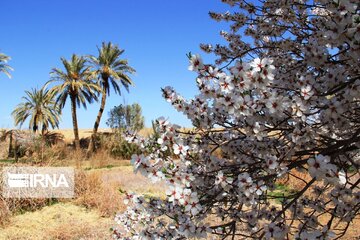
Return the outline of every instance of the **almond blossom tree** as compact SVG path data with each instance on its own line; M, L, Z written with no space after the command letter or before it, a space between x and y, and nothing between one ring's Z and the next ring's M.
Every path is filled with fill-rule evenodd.
M156 133L147 140L130 132L127 139L138 144L143 150L143 155L133 155L134 169L154 181L166 181L168 188L166 192L167 198L144 197L133 193L126 193L127 210L116 217L120 227L113 230L114 239L185 239L189 238L270 239L330 239L343 237L360 209L359 173L360 121L360 12L358 0L266 0L253 2L242 0L222 0L233 8L225 13L209 13L214 20L230 22L230 31L220 33L229 44L219 45L201 44L202 49L217 56L215 64L204 63L200 55L189 55L190 64L189 69L197 74L196 81L200 93L192 99L185 99L171 87L162 88L164 98L193 122L194 130L184 130L160 117L156 122ZM291 178L302 187L278 196L273 193L279 182ZM305 176L299 178L299 171Z

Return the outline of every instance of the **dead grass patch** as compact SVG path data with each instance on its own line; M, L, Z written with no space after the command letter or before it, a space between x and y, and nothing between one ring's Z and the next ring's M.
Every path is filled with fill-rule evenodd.
M36 239L40 240L51 239L67 240L72 239L109 239L110 233L109 228L114 225L112 219L108 218L103 218L94 210L89 210L83 207L76 206L70 203L60 203L55 205L46 207L36 212L28 212L21 215L14 216L10 225L0 231L0 239L7 239L12 240L19 239Z
M121 212L125 210L125 206L123 203L123 196L119 190L141 193L150 196L165 197L164 189L165 187L163 183L158 183L154 184L142 175L133 173L133 167L129 165L129 161L119 160L116 161L126 164L126 166L108 168L108 164L112 164L113 159L101 160L101 155L95 155L92 164L90 159L81 163L87 163L98 167L94 167L89 170L84 170L84 166L76 169L76 197L72 200L61 200L55 204L47 199L4 199L0 198L0 222L5 222L0 228L0 239L101 239L109 239L111 235L109 228L116 224L113 220L116 212ZM63 160L66 167L70 163L75 165L75 160Z
M73 141L74 137L73 129L58 129L60 130L55 130L53 131L63 135L66 143L70 143ZM79 137L82 138L87 138L91 136L92 134L92 129L79 129ZM140 135L145 137L148 136L153 133L153 129L151 128L143 128L143 129L139 131L139 133ZM113 131L109 128L102 128L98 130L98 133L110 133Z
M88 172L80 171L76 173L75 184L75 190L76 198L74 201L75 204L83 206L90 209L96 209L100 212L101 216L106 217L114 216L117 212L125 209L123 202L121 200L121 195L116 184L112 183L104 182L100 171L94 171Z

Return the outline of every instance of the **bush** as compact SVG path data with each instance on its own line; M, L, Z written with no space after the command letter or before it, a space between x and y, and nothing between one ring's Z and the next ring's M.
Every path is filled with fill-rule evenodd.
M119 201L113 201L120 197L120 192L116 190L114 186L109 186L103 182L101 172L97 171L91 172L77 171L75 178L75 193L76 199L74 200L76 204L83 206L87 208L94 208L98 210L103 217L109 217L114 215L114 214L125 206Z
M115 133L107 134L98 134L97 140L96 141L96 145L104 151L108 152L111 156L118 158L125 159L130 159L133 154L141 153L139 147L135 144L127 142L124 138L120 132L113 132Z
M126 159L130 159L133 154L138 154L140 153L140 149L139 148L136 144L130 143L126 142L128 141L121 140L120 142L113 142L113 143L110 148L111 148L110 151L111 155L118 158Z

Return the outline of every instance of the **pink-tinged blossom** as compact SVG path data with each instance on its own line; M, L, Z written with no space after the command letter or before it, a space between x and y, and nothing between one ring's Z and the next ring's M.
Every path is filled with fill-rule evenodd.
M310 158L307 162L309 166L309 170L308 170L310 175L315 178L321 179L326 172L327 170L327 165L329 164L330 160L331 159L327 156L324 156L320 154L321 155L316 155L315 158Z
M256 193L256 195L262 195L264 191L268 190L267 189L267 187L264 182L265 181L260 180L260 181L253 183L249 190L250 190L251 193Z
M238 175L238 185L240 188L244 188L244 187L252 185L252 179L248 173L242 173Z
M341 170L338 172L339 182L341 185L345 185L347 181L346 172L345 174L344 170Z
M135 172L139 171L143 173L146 173L147 169L151 168L150 167L150 163L148 157L145 157L142 153L141 155L133 154L130 162L134 167L134 172L137 173Z
M234 67L230 68L231 73L236 77L243 77L247 71L248 71L250 67L248 63L243 63L239 61L237 61Z
M271 70L275 68L272 66L273 60L267 58L259 59L261 58L257 58L253 60L250 65L252 67L252 71L255 72L260 72L261 70L270 68Z
M127 204L125 205L129 204L130 201L134 201L132 200L137 196L133 193L128 193L130 194L126 193L123 202L124 200L124 204Z
M184 155L186 155L187 151L190 148L182 143L175 143L173 146L174 154L179 155L179 154Z
M197 55L192 55L189 60L190 64L188 68L191 71L199 71L204 69L204 65L201 57L199 56L201 55L195 54Z
M156 121L157 121L160 127L165 128L169 125L169 124L168 120L163 117L159 117Z
M303 116L305 116L304 113L306 113L307 109L306 105L304 105L303 101L298 97L294 97L294 100L291 105L292 111L292 113L298 117L300 117L304 120Z
M177 198L179 190L178 188L174 186L170 186L166 191L166 195L168 196L168 201L170 202L174 202Z
M232 79L230 77L226 76L226 77L220 79L219 84L222 91L222 92L227 93L229 93L232 89L233 91L234 86L232 82Z
M198 197L196 192L193 192L189 197L189 199L185 206L185 211L191 213L193 216L197 214L202 210L202 206L200 205Z
M192 222L188 221L185 222L180 224L179 227L179 231L180 235L184 236L186 238L191 238L196 231L196 227L195 226Z
M272 155L270 155L266 157L266 164L269 169L273 170L277 168L279 164L278 165L277 157Z
M153 183L157 182L163 179L164 178L164 174L160 171L158 171L154 169L152 171L148 173L148 176Z
M306 231L302 231L301 234L297 234L296 237L297 238L301 240L307 240L320 239L318 238L322 236L322 235L321 231L317 230L313 231L309 231L311 232Z
M280 240L285 239L286 233L287 235L288 229L284 226L280 227L278 226L274 223L270 223L269 225L265 226L265 239L271 239Z
M219 171L216 177L215 181L215 185L219 185L226 190L227 190L231 187L230 186L233 182L233 178L229 176L223 175L225 174L221 171Z
M303 100L307 100L309 99L313 96L314 92L312 86L308 85L307 85L301 88L301 96L305 99Z

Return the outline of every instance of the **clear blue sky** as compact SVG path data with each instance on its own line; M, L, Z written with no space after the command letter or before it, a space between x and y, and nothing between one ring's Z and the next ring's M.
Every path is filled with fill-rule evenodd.
M229 28L225 24L214 22L208 15L209 11L225 11L229 8L219 0L184 0L178 1L164 0L142 1L130 0L63 0L59 1L37 0L30 1L16 0L9 0L1 2L0 15L1 28L0 39L0 51L12 57L10 64L15 70L12 79L7 79L5 75L0 74L0 128L13 128L12 110L20 102L25 90L42 86L49 78L49 73L53 67L61 67L60 57L70 58L71 54L97 54L96 46L100 45L102 41L110 41L119 45L125 52L122 56L129 60L129 65L136 69L137 73L132 76L136 86L130 89L129 95L124 89L121 97L112 93L108 101L100 127L106 127L107 114L110 108L124 102L129 103L138 102L142 107L147 126L150 126L152 120L160 116L169 117L170 121L185 126L190 126L190 122L180 113L176 112L161 96L160 88L169 85L174 87L187 98L191 97L196 93L195 80L195 74L187 70L188 62L186 55L189 51L196 53L202 53L205 59L211 60L212 56L206 56L199 48L199 43L217 43L221 41L218 31ZM87 112L81 108L78 112L79 128L92 128L99 106L99 102L88 106ZM72 128L70 109L67 105L63 112L60 128Z

